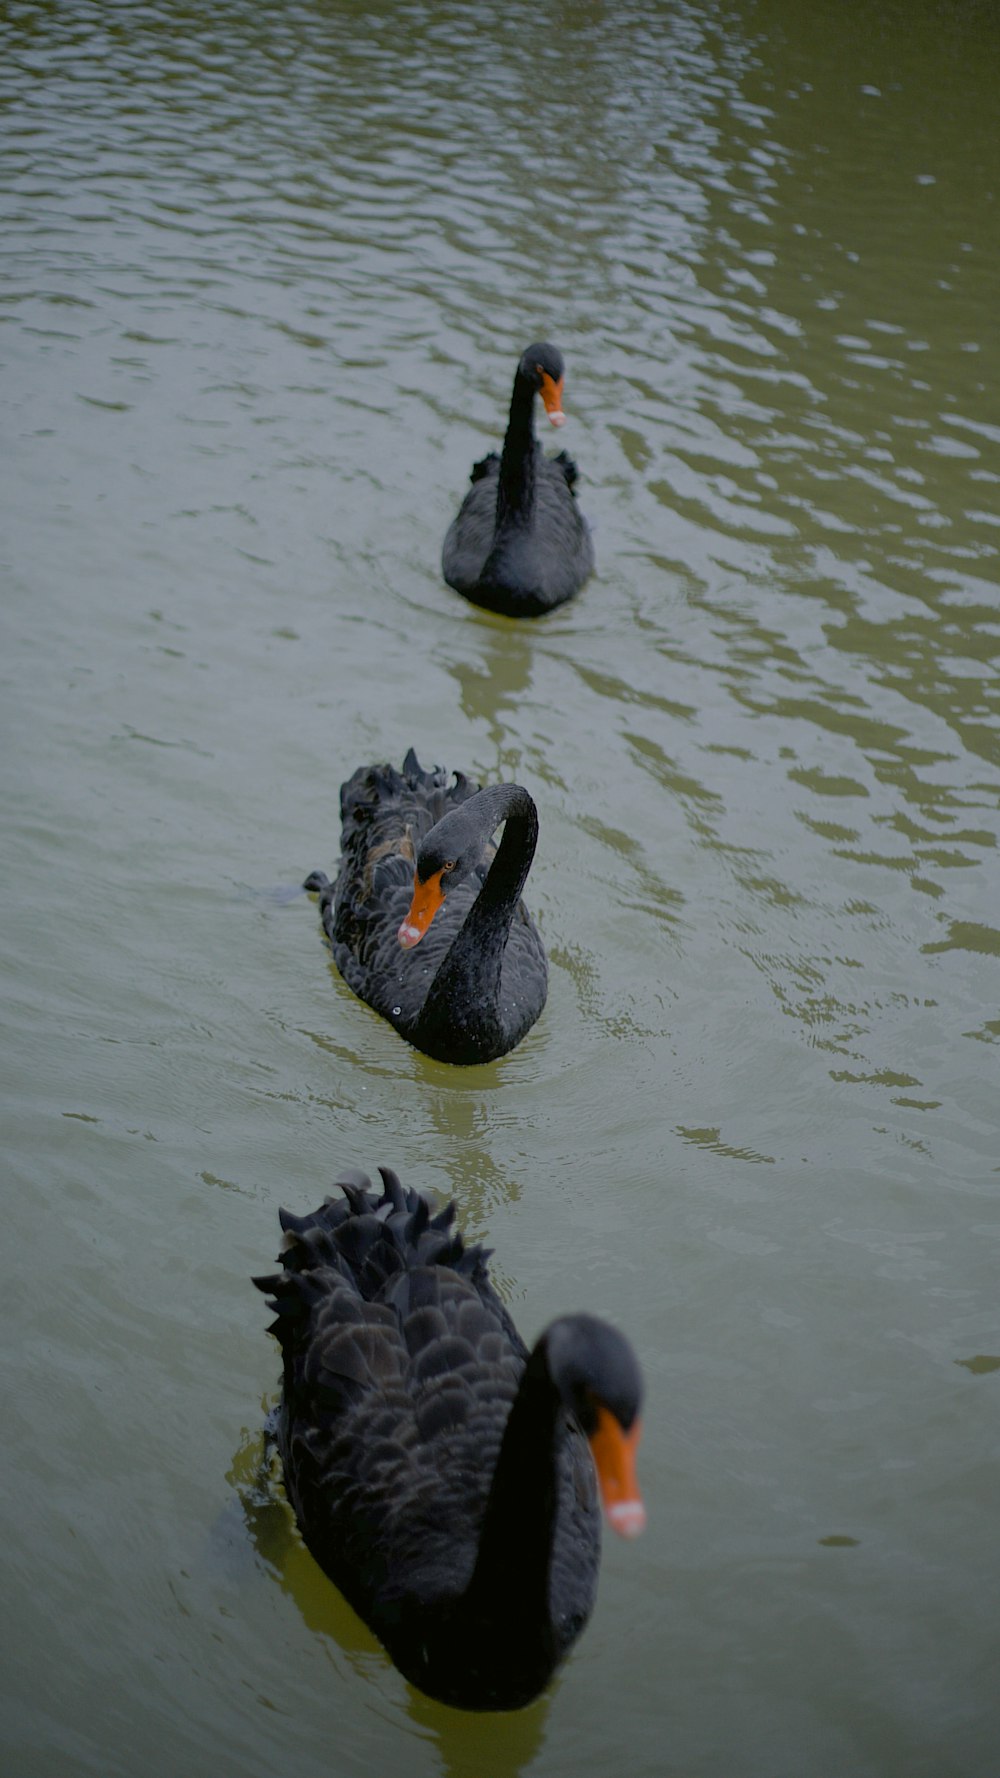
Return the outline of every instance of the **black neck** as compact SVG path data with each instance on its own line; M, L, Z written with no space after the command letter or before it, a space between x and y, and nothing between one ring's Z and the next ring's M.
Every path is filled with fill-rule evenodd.
M481 1028L485 1037L501 1024L500 997L502 964L511 924L536 848L538 829L536 807L527 792L518 785L504 784L485 789L475 798L477 824L481 821L484 840L504 821L504 834L484 884L433 980L420 1016L423 1035L440 1019L452 1033L458 1025Z
M489 787L482 794L484 801L483 814L491 835L502 820L505 824L504 833L482 890L465 926L475 917L501 919L505 935L529 871L536 847L538 834L538 819L534 802L526 790L514 783Z
M559 1443L562 1408L538 1346L529 1359L507 1421L479 1535L475 1564L465 1589L456 1596L446 1585L438 1606L413 1596L405 1603L410 1617L384 1637L399 1666L416 1684L436 1697L470 1708L513 1708L532 1702L547 1681L581 1624L567 1626L551 1603L552 1557L557 1516ZM426 1627L436 1613L432 1634Z
M508 426L501 458L497 496L497 524L509 516L528 513L534 504L535 486L535 456L536 448L533 421L535 391L533 385L518 370L515 379Z
M466 1597L471 1606L481 1602L500 1617L509 1609L525 1625L531 1624L546 1635L550 1622L550 1570L558 1500L557 1450L563 1411L560 1397L550 1377L543 1338L530 1355L505 1428L481 1531L478 1555Z

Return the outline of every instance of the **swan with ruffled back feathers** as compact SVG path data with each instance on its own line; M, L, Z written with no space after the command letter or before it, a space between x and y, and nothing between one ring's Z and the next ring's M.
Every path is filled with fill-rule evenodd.
M282 1271L253 1280L270 1298L283 1359L283 1384L277 1431L286 1491L312 1555L383 1643L402 1674L432 1697L467 1709L498 1710L524 1706L540 1693L583 1629L594 1605L600 1558L601 1501L613 1529L630 1538L646 1520L635 1477L642 1385L638 1362L625 1336L590 1314L565 1315L550 1324L529 1352L489 1280L486 1253L453 1230L454 1204L432 1216L427 1201L382 1167L383 1194L376 1198L365 1175L346 1168L337 1178L341 1196L302 1218L282 1210Z
M534 801L523 787L507 782L482 789L459 772L451 785L443 770L423 771L411 748L399 773L390 764L360 768L341 788L342 854L335 880L316 870L306 879L305 889L318 892L321 917L338 969L352 990L385 1018L411 1044L437 1060L465 1065L492 1061L514 1048L538 1019L547 995L547 963L541 938L520 896L538 842L538 820ZM502 822L505 830L494 854L489 840Z

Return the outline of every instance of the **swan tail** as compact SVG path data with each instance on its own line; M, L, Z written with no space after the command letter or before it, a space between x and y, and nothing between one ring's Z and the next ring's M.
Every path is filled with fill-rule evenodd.
M561 469L567 485L571 490L575 489L579 472L575 462L565 450L557 455L551 460Z
M438 765L429 770L422 768L412 747L406 753L401 772L389 763L361 767L342 785L340 795L341 819L344 824L367 819L381 808L412 800L413 796L427 796L447 784L448 774Z
M498 475L500 464L499 454L492 452L474 464L470 473L470 483L474 484L490 477Z
M322 870L315 870L308 875L303 884L303 889L308 892L320 893L330 886L330 880Z
M462 1232L454 1227L455 1205L450 1201L433 1214L429 1200L416 1190L404 1186L392 1168L379 1168L384 1190L377 1197L366 1174L346 1168L336 1181L341 1197L328 1196L318 1210L300 1216L284 1208L278 1211L283 1237L280 1254L281 1272L255 1276L252 1283L268 1296L276 1319L271 1328L284 1346L304 1338L313 1310L345 1282L361 1302L390 1301L397 1313L411 1297L406 1277L443 1267L468 1279L482 1295L500 1307L489 1282L487 1250L480 1246L467 1247Z

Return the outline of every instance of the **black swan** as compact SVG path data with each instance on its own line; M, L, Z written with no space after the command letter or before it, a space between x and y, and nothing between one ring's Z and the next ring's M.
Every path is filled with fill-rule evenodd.
M306 878L305 889L319 892L321 917L339 970L352 990L390 1022L411 1044L436 1059L461 1065L491 1061L513 1049L538 1018L547 997L547 964L541 938L520 897L535 849L538 825L534 801L522 787L507 782L482 789L459 772L449 787L445 771L423 771L410 748L400 773L388 764L358 769L341 788L342 855L334 883L318 870ZM501 821L507 825L495 855L488 842Z
M629 1538L644 1529L645 1515L634 1477L642 1384L636 1356L623 1335L589 1314L566 1315L551 1323L529 1352L489 1281L486 1252L453 1231L454 1204L432 1216L426 1199L380 1167L384 1191L376 1198L365 1175L348 1167L336 1181L344 1196L301 1218L281 1210L283 1271L253 1280L269 1296L283 1357L283 1389L276 1430L286 1490L307 1546L409 1680L433 1698L471 1710L514 1709L539 1694L589 1619L595 1598L600 1555L600 1492L611 1526Z
M535 393L540 393L551 423L558 426L564 421L561 405L564 369L561 353L552 344L538 343L525 350L517 369L502 457L492 453L472 467L470 489L444 541L442 563L444 580L473 603L509 616L538 616L577 594L594 568L594 553L589 529L575 499L576 466L566 452L548 459L534 437L533 410Z

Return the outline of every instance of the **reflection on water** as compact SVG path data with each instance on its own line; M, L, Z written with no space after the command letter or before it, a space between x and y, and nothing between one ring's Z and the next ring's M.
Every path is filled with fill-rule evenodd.
M333 1640L359 1672L364 1672L364 1663L354 1658L379 1656L389 1664L376 1638L323 1573L306 1548L284 1494L280 1477L280 1463L273 1444L264 1430L254 1434L245 1431L226 1480L235 1491L243 1513L246 1533L260 1558L295 1602L309 1628Z
M512 767L509 752L513 717L519 703L531 691L534 651L530 638L524 635L524 626L506 618L484 614L480 616L482 649L478 659L470 660L458 654L444 663L457 685L462 711L473 723L482 724L496 752L495 762L491 761L492 770L502 778Z
M302 1539L281 1487L279 1459L262 1432L254 1435L245 1431L226 1481L234 1488L244 1516L245 1532L261 1560L296 1605L310 1631L332 1641L346 1658L352 1683L370 1683L378 1669L391 1669L390 1659L365 1624L315 1562ZM414 1728L435 1746L440 1758L440 1770L450 1778L475 1778L482 1771L483 1747L489 1748L489 1769L494 1778L515 1778L529 1764L543 1741L549 1705L547 1697L518 1712L465 1712L436 1703L400 1677L397 1691L405 1700L405 1712Z
M530 1767L545 1744L550 1701L546 1696L524 1709L513 1712L467 1713L434 1705L420 1693L408 1686L408 1714L435 1748L443 1778L481 1778L486 1758L491 1778L513 1778Z

